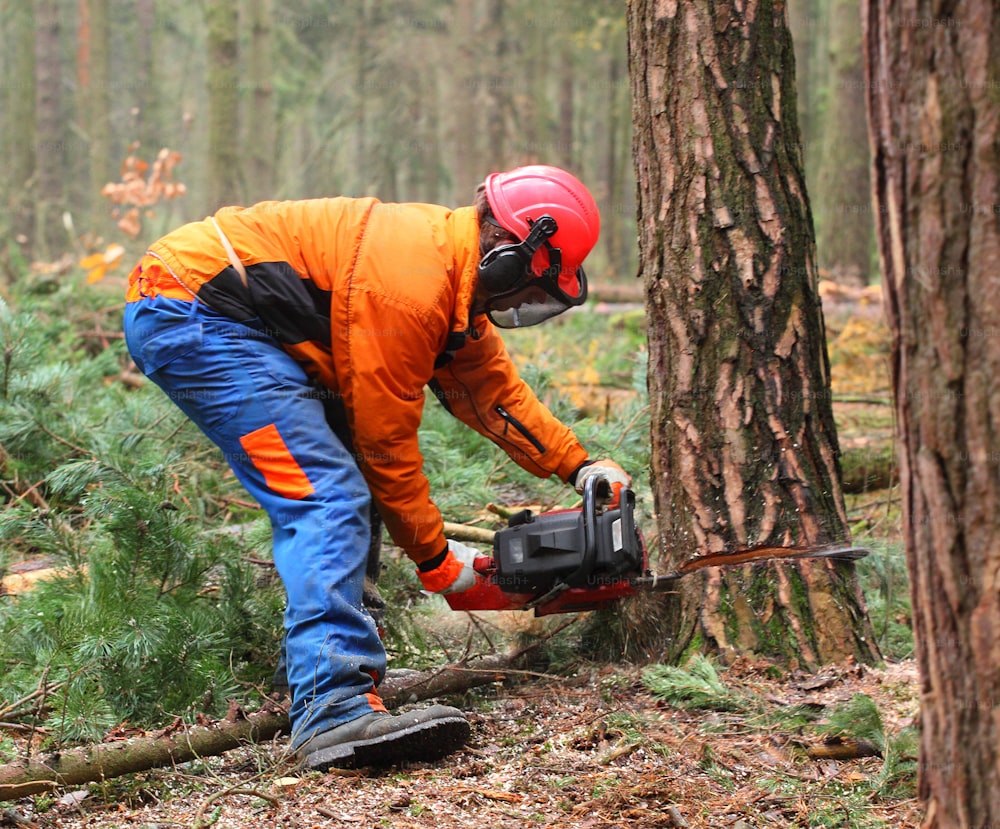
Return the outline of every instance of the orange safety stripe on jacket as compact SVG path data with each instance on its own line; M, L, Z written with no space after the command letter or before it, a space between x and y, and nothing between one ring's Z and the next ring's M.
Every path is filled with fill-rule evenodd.
M287 202L266 202L246 208L224 208L214 216L247 271L247 286L233 268L210 219L185 225L155 243L143 261L147 275L155 264L211 308L239 320L258 316L283 346L313 376L344 399L357 458L393 540L417 563L445 550L442 517L432 501L417 438L427 384L454 415L504 449L519 465L541 476L556 475L565 480L588 456L571 431L548 411L518 375L498 333L483 316L469 323L478 259L478 223L472 206L453 210L438 205L381 203L375 199L334 198ZM471 332L449 363L435 370L438 357L454 347L454 334ZM138 267L129 290L130 302L140 298Z

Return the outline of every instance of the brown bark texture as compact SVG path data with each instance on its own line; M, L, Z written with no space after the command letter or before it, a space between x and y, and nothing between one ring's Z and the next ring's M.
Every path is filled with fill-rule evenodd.
M926 827L987 827L1000 825L1000 385L1000 294L997 269L1000 258L1000 21L996 2L973 0L963 3L865 1L864 8L867 95L877 238L892 345L892 365L900 438L899 465L917 659L921 677L921 750L920 795L927 807Z
M792 46L783 3L760 0L738 4L701 0L689 3L642 0L629 5L629 44L639 208L640 265L647 292L653 488L661 542L660 556L673 566L689 556L750 547L842 542L850 538L841 487L823 319L818 292L812 220L806 194L797 117ZM852 657L869 663L879 657L852 564L818 561L798 564L770 564L716 571L681 591L683 629L673 635L674 648L700 633L705 645L722 652L749 651L808 667Z

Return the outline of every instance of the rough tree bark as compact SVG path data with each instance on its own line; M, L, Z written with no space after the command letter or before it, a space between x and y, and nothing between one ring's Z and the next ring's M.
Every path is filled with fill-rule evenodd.
M888 319L893 336L892 365L899 428L903 526L910 576L917 659L921 677L921 755L919 792L927 807L926 828L1000 826L1000 386L1000 293L996 271L1000 256L1000 12L992 0L968 0L964 3L865 0L864 7L866 77L876 229Z
M690 556L750 547L843 542L849 538L838 464L838 446L830 398L824 324L818 295L812 222L803 179L792 50L783 2L759 0L744 3L636 1L629 5L629 40L639 206L640 266L646 287L650 353L649 386L652 417L652 481L660 535L660 556L671 568ZM663 623L672 633L666 655L676 656L693 643L718 651L751 651L791 664L810 666L851 658L870 663L880 658L852 564L824 561L722 569L684 586Z

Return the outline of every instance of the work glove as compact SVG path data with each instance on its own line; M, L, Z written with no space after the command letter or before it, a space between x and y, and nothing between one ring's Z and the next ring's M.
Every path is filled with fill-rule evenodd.
M607 482L609 492L608 503L613 508L619 504L621 490L625 487L631 487L631 478L625 470L611 459L600 459L585 466L577 473L575 488L581 495L584 491L585 484L588 479L597 476ZM602 495L598 492L598 496Z
M447 548L443 555L443 560L431 569L423 569L418 565L417 574L425 589L432 592L443 594L461 593L475 585L477 577L473 566L476 558L482 556L477 550L454 540L449 539Z

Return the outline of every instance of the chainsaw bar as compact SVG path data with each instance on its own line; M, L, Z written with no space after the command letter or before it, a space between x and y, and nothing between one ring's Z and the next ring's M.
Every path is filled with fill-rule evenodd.
M625 487L618 493L617 503L600 508L597 488L598 480L595 475L585 483L582 508L547 512L537 516L526 511L511 518L508 527L493 534L493 556L478 556L473 564L478 577L473 588L444 596L452 610L533 610L537 616L591 610L642 591L671 589L679 579L705 569L774 561L813 558L854 560L867 556L868 550L845 543L783 546L765 545L690 558L671 573L657 573L650 570L646 546L634 519L635 494Z
M633 577L629 580L632 586L653 589L665 589L683 577L707 568L734 566L751 563L808 558L828 558L846 561L858 560L867 556L870 551L864 548L851 545L801 545L788 547L763 546L741 550L711 554L690 559L682 564L676 571L664 574L651 573Z

